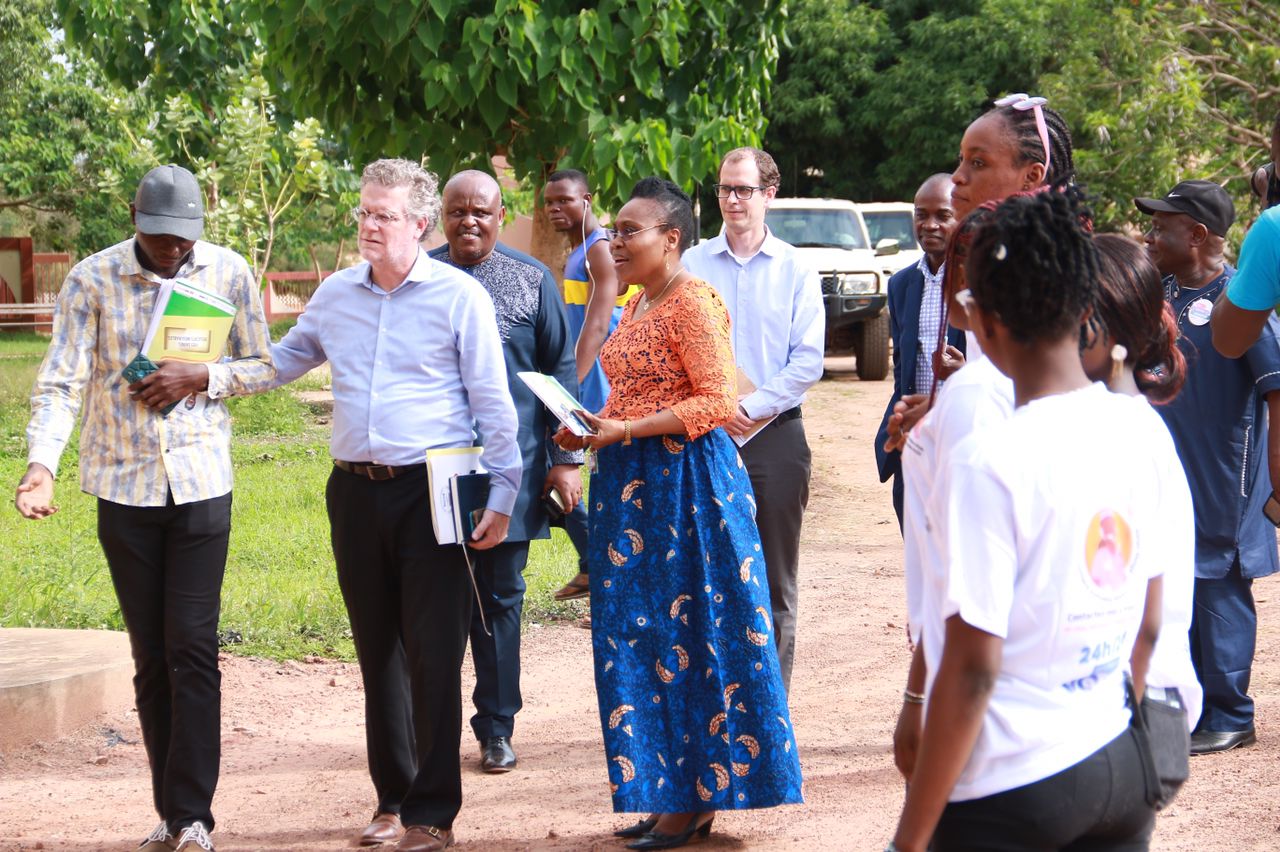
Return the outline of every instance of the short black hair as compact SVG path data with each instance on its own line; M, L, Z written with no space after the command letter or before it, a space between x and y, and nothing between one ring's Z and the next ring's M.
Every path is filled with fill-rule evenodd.
M691 246L694 238L695 220L690 196L670 180L655 176L642 178L633 188L630 199L647 199L656 202L663 210L668 227L680 229L679 249L682 253Z
M1058 112L1047 106L1041 106L1049 141L1050 157L1044 181L1048 186L1061 186L1075 183L1075 172L1071 134L1066 122ZM1045 163L1045 149L1036 124L1034 110L1018 110L1011 106L993 107L988 113L997 113L1001 115L1013 138L1015 150L1021 165L1032 162Z
M569 169L563 169L552 172L546 179L547 184L560 181L568 180L580 185L585 191L589 192L590 188L586 174L580 170L571 168Z
M1023 344L1054 340L1078 332L1083 317L1096 303L1100 265L1097 249L1088 228L1089 215L1080 192L1073 189L1014 196L1002 202L975 235L966 265L967 285L983 310L996 314L1014 339Z

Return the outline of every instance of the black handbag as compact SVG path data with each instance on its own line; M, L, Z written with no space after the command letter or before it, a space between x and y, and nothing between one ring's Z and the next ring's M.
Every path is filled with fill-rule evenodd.
M1189 775L1189 735L1185 708L1176 690L1168 690L1168 700L1159 700L1147 695L1138 703L1131 678L1126 673L1125 680L1126 693L1131 712L1131 730L1135 738L1145 774L1146 802L1159 811L1172 802Z

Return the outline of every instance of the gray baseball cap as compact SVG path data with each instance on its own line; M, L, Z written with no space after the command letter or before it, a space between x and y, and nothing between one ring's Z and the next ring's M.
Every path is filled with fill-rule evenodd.
M189 240L199 239L203 232L204 222L203 196L195 176L183 167L171 164L157 167L148 172L139 183L135 198L135 226L140 233L151 235L172 235Z

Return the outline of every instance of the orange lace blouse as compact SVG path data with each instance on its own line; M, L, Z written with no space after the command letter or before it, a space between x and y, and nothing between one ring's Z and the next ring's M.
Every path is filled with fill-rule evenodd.
M599 358L612 388L601 416L612 419L638 419L669 408L680 420L693 440L726 423L737 411L735 362L733 357L728 310L718 293L706 282L695 278L689 280L638 318L635 313L643 297L638 294L628 302L618 326L605 342Z

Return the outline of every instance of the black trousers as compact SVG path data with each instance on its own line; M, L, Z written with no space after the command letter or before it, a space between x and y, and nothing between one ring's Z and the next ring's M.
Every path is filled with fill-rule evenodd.
M799 544L803 514L809 497L811 455L801 417L775 421L763 429L739 451L747 468L757 503L756 519L765 560L778 655L784 686L789 690L795 651L795 639L798 605Z
M220 761L220 681L217 634L221 591L230 532L231 494L183 505L137 507L98 500L98 533L128 632L135 666L135 701L151 771L155 809L174 834L197 820L213 829L211 803L218 780Z
M350 620L365 692L366 738L370 773L377 797L377 812L399 813L405 824L451 828L462 801L459 748L462 719L461 670L471 616L472 590L461 546L437 544L431 524L426 466L390 480L375 481L334 468L327 485L326 498L339 583Z
M1072 767L1034 783L975 800L949 803L943 812L930 847L933 852L1047 852L1051 850L1131 852L1148 849L1156 812L1145 802L1145 777L1137 744L1129 729L1110 743Z
M476 678L473 699L476 711L470 722L476 738L481 741L494 737L511 737L514 729L514 717L522 706L520 687L520 649L522 608L526 586L523 575L528 559L529 541L505 542L485 551L472 551L472 560L476 570L478 588L488 634L484 630L478 609L473 612L470 629L471 650Z

